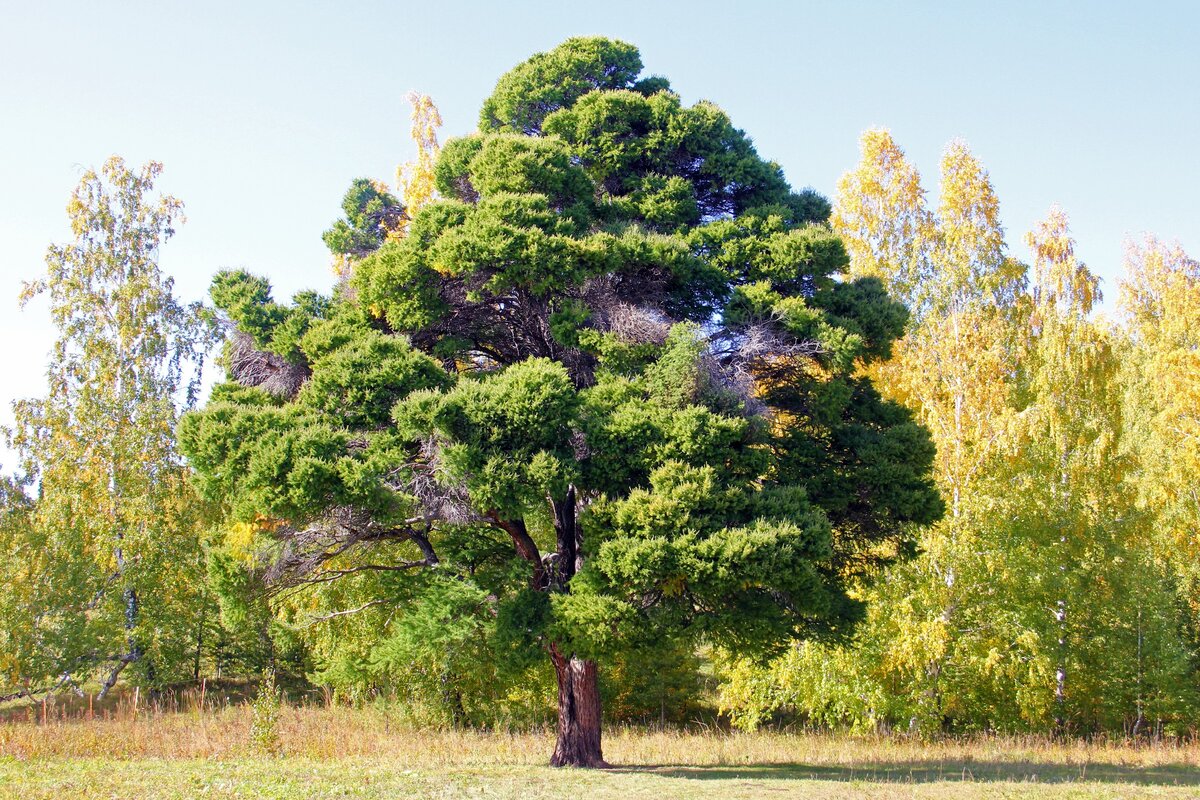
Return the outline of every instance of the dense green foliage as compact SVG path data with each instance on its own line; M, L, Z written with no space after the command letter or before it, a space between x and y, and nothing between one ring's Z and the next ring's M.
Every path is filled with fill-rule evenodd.
M887 355L907 316L876 279L842 282L847 254L824 221L829 205L811 192L792 193L777 165L760 159L747 137L712 103L684 107L663 79L637 81L641 59L628 44L579 38L513 69L484 105L480 134L447 142L434 171L442 199L419 210L404 236L385 241L355 265L347 295L278 307L261 278L222 272L213 284L213 300L263 356L279 356L303 376L296 390L265 390L262 373L235 367L204 410L184 417L179 435L204 495L262 533L259 556L275 579L316 604L308 618L353 627L351 609L385 613L384 630L358 650L368 672L385 673L397 662L420 663L463 695L477 676L532 669L545 659L614 661L705 642L749 653L771 653L798 635L847 630L863 611L848 591L861 576L910 551L913 525L935 521L943 507L927 476L934 454L928 436L899 405L884 400L856 370Z
M389 233L396 229L405 215L405 208L394 196L369 179L356 179L345 195L342 207L346 218L337 221L322 235L326 246L336 255L358 258L375 250L385 241Z

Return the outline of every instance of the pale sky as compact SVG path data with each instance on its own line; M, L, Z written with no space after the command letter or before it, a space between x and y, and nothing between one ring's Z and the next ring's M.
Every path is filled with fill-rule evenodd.
M811 186L832 198L838 176L856 164L858 135L867 127L887 126L919 168L934 200L938 157L946 141L961 136L991 171L1013 256L1029 258L1021 237L1057 201L1070 215L1080 257L1102 276L1109 300L1116 296L1124 238L1146 231L1181 241L1193 256L1199 255L1200 5L1187 2L670 2L607 0L603 3L539 2L71 2L0 0L0 338L0 424L9 422L11 400L44 393L44 365L53 334L44 302L16 309L20 282L40 275L46 244L67 238L65 203L84 166L98 166L113 152L136 164L154 158L166 165L159 187L185 201L188 221L161 253L183 299L201 299L215 270L239 266L270 277L280 299L301 288L328 289L331 279L321 233L338 215L341 195L355 176L391 179L396 165L412 156L404 94L412 88L434 96L445 121L443 137L472 131L479 107L502 71L572 35L607 35L638 45L648 73L666 75L688 104L702 98L716 102L754 138L760 153L781 163L794 187ZM0 462L10 470L14 458L0 447Z

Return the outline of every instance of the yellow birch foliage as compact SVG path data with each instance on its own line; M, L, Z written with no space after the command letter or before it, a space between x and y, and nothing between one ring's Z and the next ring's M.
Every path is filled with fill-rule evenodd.
M1089 316L1101 296L1098 278L1076 257L1066 214L1056 205L1025 239L1034 256L1033 306L1027 330L1029 353L1025 370L1029 378L1029 404L1021 413L1021 431L1012 443L1028 453L1040 449L1040 463L1029 463L1020 475L1029 493L1048 486L1053 503L1062 507L1060 517L1066 519L1065 506L1078 507L1081 526L1094 525L1103 511L1113 504L1123 477L1116 447L1120 424L1115 359L1109 334Z
M861 160L857 167L840 178L830 222L845 244L855 277L877 277L884 281L892 294L914 310L917 305L915 293L927 276L929 247L934 237L933 219L927 207L919 173L885 128L865 131L860 140Z
M876 719L930 731L977 725L1013 730L1047 730L1060 719L1080 729L1113 729L1151 718L1189 721L1189 658L1166 574L1145 547L1146 515L1135 513L1125 482L1131 462L1119 446L1128 429L1117 371L1116 332L1091 317L1100 296L1098 279L1076 258L1066 215L1056 207L1026 240L1035 257L1031 292L1027 266L1007 255L997 199L987 172L961 141L951 142L942 157L939 207L929 214L916 172L886 132L869 130L863 139L863 162L841 179L832 222L851 255L850 277L877 276L915 312L890 362L869 368L883 394L908 406L932 433L937 449L934 473L949 507L947 517L922 533L919 557L896 566L866 591L869 612L849 648L829 647L810 659L800 647L762 675L742 665L731 669L725 702L741 724L754 724L756 712L789 707L823 720L870 726ZM1196 440L1198 370L1196 322L1200 317L1200 269L1177 250L1150 244L1131 250L1131 280L1126 292L1144 370L1142 388L1129 392L1155 399L1142 419L1147 454L1172 451L1153 465L1165 475L1142 476L1147 486L1177 483L1174 496L1160 490L1156 503L1189 498L1187 476L1200 472L1200 454L1178 443ZM1177 530L1195 531L1199 513ZM854 703L833 687L853 687Z
M1026 626L1041 630L1055 665L1053 681L1042 689L1045 696L1053 698L1056 729L1111 727L1123 720L1140 726L1149 706L1158 714L1178 714L1181 678L1190 670L1180 644L1172 596L1146 546L1147 520L1136 512L1126 479L1131 462L1121 443L1126 431L1118 356L1119 332L1091 316L1101 297L1098 278L1076 257L1066 214L1055 206L1025 239L1034 256L1033 304L1026 331L1028 353L1022 370L1027 375L1019 427L1011 441L1010 461L997 477L1010 489L1005 517L1014 520L1013 558L1025 565L1014 601L1027 603Z
M1075 258L1074 241L1069 234L1069 222L1065 212L1059 205L1053 205L1046 219L1038 223L1035 230L1027 233L1024 240L1035 256L1035 287L1032 295L1036 304L1056 307L1062 311L1080 317L1090 313L1096 302L1102 299L1098 278Z
M440 149L437 132L442 124L440 113L430 96L410 90L406 98L412 106L411 138L417 147L417 158L400 166L396 170L397 187L406 209L404 223L388 238L401 238L407 229L407 225L423 207L436 198L434 169Z
M963 140L952 140L944 150L940 164L941 196L937 214L937 242L933 249L932 300L939 310L960 311L967 306L990 302L997 305L1010 305L1024 287L1023 268L1005 257L1004 229L999 220L999 203L988 173Z
M894 396L911 407L933 434L938 451L934 472L950 510L946 518L923 535L921 558L907 567L897 587L908 587L889 613L882 665L911 680L921 725L935 726L946 717L962 714L968 685L980 654L988 652L998 623L980 603L995 576L990 544L982 534L994 509L990 493L983 487L988 469L1012 423L1011 397L1018 359L1013 324L1024 283L1023 267L1006 256L998 201L987 172L961 140L948 144L941 161L941 192L928 254L930 262L925 283L916 293L925 310L886 369Z
M199 304L184 305L175 298L172 280L159 269L158 250L182 217L182 203L169 196L154 196L154 184L163 167L154 161L135 169L113 156L98 170L85 171L67 206L74 239L47 249L45 276L24 286L22 304L43 295L58 333L48 367L46 396L15 402L10 444L21 454L23 471L36 481L37 496L25 534L25 560L0 564L0 585L24 592L24 613L33 623L17 653L25 690L44 681L82 681L105 671L108 685L130 664L144 683L169 680L198 623L199 519L205 510L189 486L174 443L180 397L193 398L199 386L199 366L217 331Z
M1127 242L1125 262L1126 278L1121 285L1120 305L1125 314L1133 342L1127 361L1129 391L1127 401L1133 434L1133 446L1140 457L1135 477L1141 505L1158 515L1160 529L1166 536L1163 543L1186 554L1184 561L1194 564L1200 552L1200 490L1197 479L1200 474L1200 263L1189 257L1178 243L1166 243L1148 235L1140 242Z
M908 334L895 348L893 360L872 368L874 381L888 397L908 406L931 431L938 450L934 474L948 504L948 517L922 534L920 558L894 570L876 590L871 618L860 640L878 665L879 677L907 701L917 725L937 725L963 701L950 686L961 682L966 660L991 650L987 641L969 642L957 632L967 627L989 641L994 638L976 599L986 596L994 567L988 543L980 539L981 524L993 511L990 494L979 487L1015 417L1010 403L1019 357L1014 323L1025 286L1024 266L1006 256L998 202L988 174L962 141L950 142L941 159L941 193L936 214L927 210L920 176L885 130L864 133L861 163L841 179L832 222L851 255L850 274L880 276L892 294L904 299L914 313Z
M992 454L994 444L1007 425L1009 395L1016 357L1012 327L1014 309L1025 288L1024 266L1006 256L998 202L988 174L961 141L951 142L943 155L941 167L942 189L937 215L927 212L918 174L885 130L865 132L862 141L863 162L841 179L832 222L851 255L851 276L879 275L891 293L927 307L927 313L915 316L908 335L896 346L894 358L873 376L888 396L912 408L933 433L938 450L936 475L949 504L951 521L961 516L963 496ZM904 222L888 223L893 214ZM916 276L922 284L909 283Z

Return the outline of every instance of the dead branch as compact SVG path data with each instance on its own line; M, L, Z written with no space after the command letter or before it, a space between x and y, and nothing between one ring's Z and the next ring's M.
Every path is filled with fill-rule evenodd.
M309 615L306 627L310 627L315 624L333 619L339 617L355 614L373 607L384 604L385 600L381 599L376 599L363 604L355 608L347 609L320 615Z
M258 349L251 335L236 329L230 334L226 367L229 378L244 386L261 388L279 397L291 400L312 373L307 364L290 362L279 355Z

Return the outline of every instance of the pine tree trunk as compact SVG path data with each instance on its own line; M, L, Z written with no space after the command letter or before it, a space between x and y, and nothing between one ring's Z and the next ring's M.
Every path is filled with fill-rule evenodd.
M556 646L551 646L551 657L554 664L558 686L558 721L556 746L550 764L556 767L568 766L591 768L603 768L608 766L603 759L601 748L601 704L598 686L598 672L596 662L563 655Z

